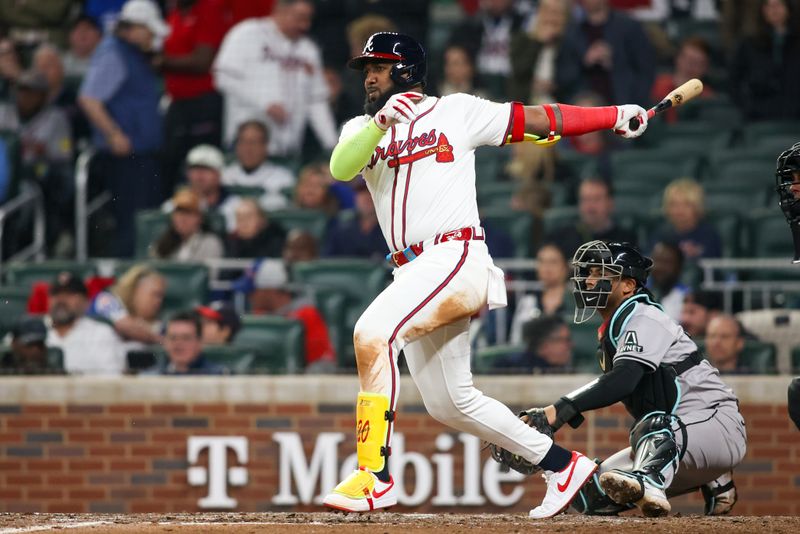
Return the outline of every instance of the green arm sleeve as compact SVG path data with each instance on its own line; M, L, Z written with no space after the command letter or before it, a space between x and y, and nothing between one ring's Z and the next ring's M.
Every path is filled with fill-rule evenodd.
M356 133L339 142L334 149L330 161L330 168L332 176L337 180L344 181L352 180L367 164L375 148L385 132L378 127L372 119L366 126Z

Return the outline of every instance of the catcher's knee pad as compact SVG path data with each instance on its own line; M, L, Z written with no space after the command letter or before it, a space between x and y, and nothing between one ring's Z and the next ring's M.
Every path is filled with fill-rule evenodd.
M630 433L630 442L634 455L633 472L658 488L664 489L665 484L664 471L671 466L677 469L679 458L679 451L672 426L675 416L662 412L653 412L645 416L635 424Z
M364 392L360 392L357 399L357 427L356 431L357 443L357 453L358 465L374 472L380 472L385 467L390 451L387 441L387 436L390 424L394 421L394 412L390 410L390 402L389 397L383 394Z
M596 471L591 478L585 483L571 503L571 506L578 512L582 514L589 515L612 516L636 506L632 504L618 504L608 497L602 488L599 483L599 475Z

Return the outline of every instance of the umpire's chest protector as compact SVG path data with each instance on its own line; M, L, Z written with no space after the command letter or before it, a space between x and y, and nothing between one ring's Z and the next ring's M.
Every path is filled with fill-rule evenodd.
M645 374L632 394L622 400L629 413L637 420L654 411L662 411L668 413L674 413L680 399L680 387L677 380L678 374L673 366L668 364L660 364L655 371L649 371ZM643 306L660 306L652 300L647 293L639 293L624 301L614 314L600 341L598 352L598 357L601 369L605 373L610 372L614 364L614 358L618 349L618 343L624 332L624 328L630 318Z

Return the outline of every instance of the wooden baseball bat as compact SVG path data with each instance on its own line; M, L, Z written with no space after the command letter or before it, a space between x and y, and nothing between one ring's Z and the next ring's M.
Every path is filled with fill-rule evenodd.
M699 95L703 89L702 81L698 79L691 79L669 93L655 106L647 111L648 120L652 118L657 114L662 112L670 108L682 105ZM634 117L629 122L629 128L634 131L638 129L640 122L638 118Z

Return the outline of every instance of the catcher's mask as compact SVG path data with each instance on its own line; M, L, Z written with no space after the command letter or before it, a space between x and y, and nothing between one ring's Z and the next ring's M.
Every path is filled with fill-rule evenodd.
M800 143L796 143L778 156L776 168L776 189L780 198L780 206L790 227L793 237L795 249L794 263L800 263L800 195L797 191L800 187ZM796 191L791 191L794 185Z
M573 274L573 293L576 303L574 322L579 325L592 318L597 310L606 308L615 280L620 280L624 277L634 279L639 289L644 287L653 264L651 259L641 254L636 247L628 243L608 243L596 240L581 245L575 253L572 260Z

